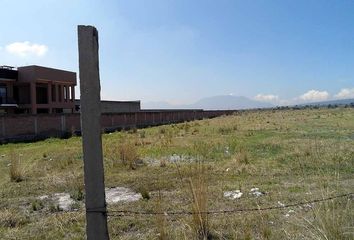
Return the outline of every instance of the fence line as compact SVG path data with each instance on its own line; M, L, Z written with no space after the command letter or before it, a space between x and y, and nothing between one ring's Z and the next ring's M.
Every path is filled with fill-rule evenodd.
M354 196L354 193L345 193L325 198L315 199L308 201L294 203L281 206L271 206L267 207L249 208L230 209L220 210L215 210L202 212L184 211L170 211L158 212L144 211L122 210L109 210L105 212L100 209L87 209L87 211L92 212L99 212L109 214L107 215L111 217L124 216L147 215L182 215L205 214L209 215L224 214L228 214L241 213L258 211L262 211L282 209L293 207L297 207L316 203L323 202L346 197Z

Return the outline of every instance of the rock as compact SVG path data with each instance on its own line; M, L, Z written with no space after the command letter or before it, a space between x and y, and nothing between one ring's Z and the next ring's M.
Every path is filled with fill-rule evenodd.
M259 197L265 194L264 192L259 191L259 188L251 188L250 192L248 193L251 195L256 196L254 197Z
M116 187L114 188L107 188L105 189L106 195L106 202L110 204L113 204L119 202L130 202L137 201L141 199L142 199L142 195L139 193L137 193L128 188L122 187Z
M56 202L57 202L59 209L63 210L64 211L70 211L71 209L71 205L75 203L75 202L70 196L70 194L66 193L55 193L52 199Z
M38 199L41 200L45 200L49 198L49 196L47 195L41 195L43 196L39 196Z
M181 161L182 158L180 158L182 157L176 154L173 154L173 155L169 157L169 161L172 162L176 162Z
M233 200L241 198L241 196L244 194L239 190L235 190L233 191L228 191L224 192L224 197Z

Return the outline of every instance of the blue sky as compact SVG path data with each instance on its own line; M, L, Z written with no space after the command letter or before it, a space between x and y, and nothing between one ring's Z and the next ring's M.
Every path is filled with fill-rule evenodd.
M203 97L230 94L281 104L329 99L354 97L354 0L329 1L311 0L255 0L251 1L223 0L216 1L206 0L195 1L179 0L122 1L66 0L57 1L51 0L23 1L0 0L2 10L2 21L0 40L0 65L11 65L18 66L34 64L70 70L78 72L77 33L77 25L81 24L97 26L100 38L100 60L102 99L156 101L165 101L175 104L191 103Z

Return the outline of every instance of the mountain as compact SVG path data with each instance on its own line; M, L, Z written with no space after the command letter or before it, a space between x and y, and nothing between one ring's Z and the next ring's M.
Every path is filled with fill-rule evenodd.
M205 98L202 99L193 104L190 105L191 108L200 108L208 110L228 110L239 109L260 108L264 108L273 107L273 105L271 104L253 100L246 97L241 96L223 95L221 96L217 96Z
M298 105L301 106L305 106L307 105L312 106L316 106L333 105L347 105L354 104L354 99L339 99L337 100L332 100L317 102L313 102L301 104Z
M143 109L194 109L217 110L231 110L238 109L261 108L266 108L273 107L272 104L253 100L246 97L240 96L224 95L220 95L222 96L217 96L209 97L201 99L196 102L192 104L186 105L172 105L165 102L151 102L143 103L142 106Z

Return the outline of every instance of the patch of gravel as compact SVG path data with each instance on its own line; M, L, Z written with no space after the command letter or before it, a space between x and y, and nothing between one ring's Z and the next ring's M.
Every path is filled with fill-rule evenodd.
M162 160L165 160L168 163L190 163L195 162L196 159L194 157L186 155L182 155L174 154L173 155L162 157ZM161 164L161 160L153 158L147 157L143 159L142 159L145 164L152 166L158 166Z
M71 198L69 193L54 193L54 194L50 196L48 195L43 195L36 198L42 201L46 201L54 203L54 205L58 207L59 210L64 211L69 211L73 210L72 207L72 206L75 202L75 200Z
M139 193L134 192L134 191L128 188L122 187L116 187L112 188L105 188L106 202L109 204L114 204L120 202L131 202L141 200L143 196ZM57 206L58 210L63 211L67 211L78 210L73 208L74 205L79 203L80 205L83 204L72 199L69 193L55 193L51 195L43 195L36 198L47 206L53 204L51 205Z
M113 204L119 202L130 202L137 201L141 199L142 199L142 195L139 193L137 193L132 190L128 188L122 187L116 187L112 188L107 188L105 189L106 195L106 202L109 204Z

